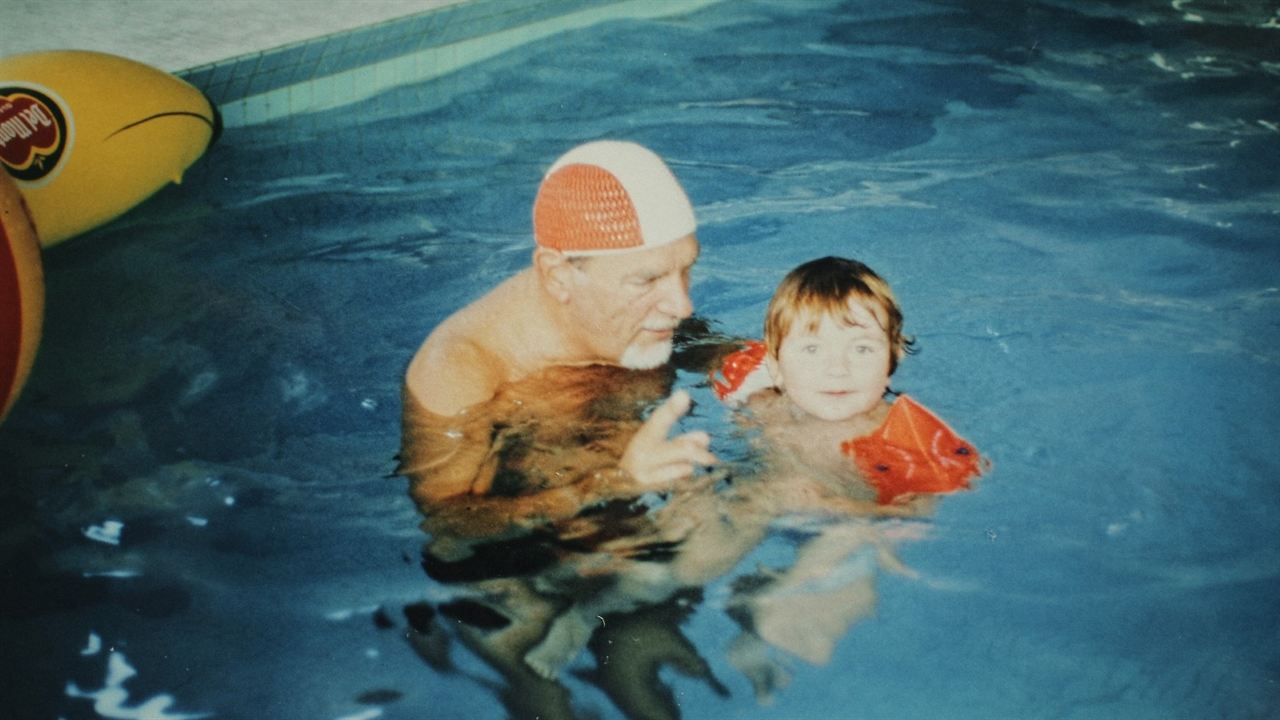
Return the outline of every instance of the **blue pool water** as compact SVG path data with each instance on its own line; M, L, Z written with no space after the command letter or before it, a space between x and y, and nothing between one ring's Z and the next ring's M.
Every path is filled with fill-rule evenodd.
M726 653L736 628L727 611L732 576L717 576L670 612L714 681L666 666L656 676L683 717L1268 718L1280 713L1280 552L1277 548L1280 319L1280 6L1259 2L773 2L722 3L683 17L604 24L531 44L437 81L397 88L355 106L230 130L185 180L119 221L46 253L47 328L34 376L0 435L4 716L38 718L501 718L508 681L462 642L443 615L427 633L416 610L445 604L457 590L423 573L420 516L393 473L400 437L400 374L427 330L529 260L529 207L542 169L569 146L600 136L640 141L667 158L697 207L703 251L691 288L698 314L727 335L758 336L765 303L786 268L826 253L859 257L892 282L921 351L903 362L893 384L933 407L995 462L973 491L945 497L930 516L903 528L894 552L911 573L874 569L874 609L838 638L830 661L818 665L773 652L791 678L763 705ZM617 702L587 677L598 661L583 652L552 687L578 717L621 717ZM700 405L686 425L710 428L722 449L736 441L700 374L678 375ZM742 559L738 573L792 553L795 532L781 531Z

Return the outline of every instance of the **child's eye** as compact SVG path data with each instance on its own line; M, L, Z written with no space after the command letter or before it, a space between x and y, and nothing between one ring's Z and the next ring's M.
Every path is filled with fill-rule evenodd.
M810 343L802 346L800 351L806 354L812 355L817 353L819 348L817 344Z

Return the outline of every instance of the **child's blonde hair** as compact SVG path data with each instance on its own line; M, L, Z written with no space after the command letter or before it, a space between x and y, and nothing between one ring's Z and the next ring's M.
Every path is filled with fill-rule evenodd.
M807 321L810 330L815 330L823 317L829 315L851 325L855 323L849 312L849 304L853 299L865 304L890 339L890 375L894 372L900 359L911 351L914 340L902 333L903 315L889 284L863 263L849 259L829 256L807 262L790 271L777 288L767 308L764 330L764 337L769 354L776 360L783 341L798 321Z

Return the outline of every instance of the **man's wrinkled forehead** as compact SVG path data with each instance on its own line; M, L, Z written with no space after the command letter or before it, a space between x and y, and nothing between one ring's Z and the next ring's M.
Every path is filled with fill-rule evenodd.
M700 256L700 246L695 234L690 234L670 244L654 248L642 248L587 254L565 253L568 260L580 269L586 270L594 267L611 269L621 273L648 274L661 274L673 270L682 270L693 266Z

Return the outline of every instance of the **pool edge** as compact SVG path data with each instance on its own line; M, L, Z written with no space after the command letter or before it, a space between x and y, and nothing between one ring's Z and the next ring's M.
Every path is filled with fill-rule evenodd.
M542 3L514 5L506 0L474 0L455 4L185 70L176 74L207 94L221 112L225 128L234 128L350 105L400 85L434 79L524 45L561 33L616 19L647 19L687 14L723 0L673 0L656 3L651 0L551 0Z

